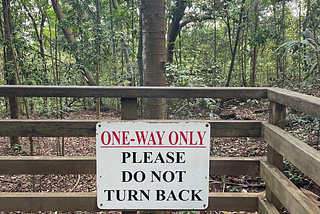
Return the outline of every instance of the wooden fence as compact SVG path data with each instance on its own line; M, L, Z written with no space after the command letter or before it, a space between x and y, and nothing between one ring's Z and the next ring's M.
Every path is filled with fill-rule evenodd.
M281 204L292 214L320 213L320 209L314 204L282 173L283 161L283 156L298 168L317 184L320 185L320 154L316 150L284 131L286 111L286 107L290 107L316 117L320 117L320 99L306 95L277 88L197 88L139 87L76 87L46 86L0 86L0 96L5 97L9 96L24 97L114 97L121 98L121 112L123 120L137 120L137 98L225 98L249 98L253 99L268 98L270 102L269 111L269 121L205 121L211 123L211 137L260 137L268 143L267 158L226 157L210 158L210 175L260 175L267 185L266 193L209 193L209 206L207 210L224 211L257 211L261 214L274 213L279 213L277 209ZM0 211L99 211L96 205L96 193L12 193L0 192ZM96 174L95 157L22 157L2 156L0 160L0 174ZM0 136L39 137L95 137L95 126L99 120L0 120Z

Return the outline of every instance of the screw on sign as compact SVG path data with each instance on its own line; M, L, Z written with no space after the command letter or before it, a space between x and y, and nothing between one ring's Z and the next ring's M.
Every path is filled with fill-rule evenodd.
M127 209L131 210L148 209L192 209L196 210L205 209L208 205L209 152L210 138L210 127L208 123L198 123L194 122L186 123L158 123L136 122L102 122L97 124L97 135L96 139L97 157L97 206L101 209Z

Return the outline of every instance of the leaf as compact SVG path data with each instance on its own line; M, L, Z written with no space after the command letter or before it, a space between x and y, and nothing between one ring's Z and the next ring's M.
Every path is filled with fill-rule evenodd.
M275 2L276 4L275 0L271 0L272 5L275 6Z
M268 4L268 0L264 0L264 6L265 8Z
M313 63L313 64L310 69L310 73L313 73L314 68L317 66L317 62Z
M313 46L315 45L312 45L309 41L309 40L314 41L310 39L304 39L306 40L302 40L301 43L306 45L314 49L315 50L317 49Z
M299 41L295 40L293 41L287 42L279 46L274 52L275 53L276 52L281 48L285 46L286 46L286 49L284 55L286 55L286 54L291 47Z
M275 53L281 48L287 44L285 43L281 45L273 52Z
M306 75L304 79L305 80L313 74L313 70L317 64L317 62L315 62L315 64L314 62Z
M285 56L290 48L299 41L289 41L291 42L287 42L287 46L283 56Z

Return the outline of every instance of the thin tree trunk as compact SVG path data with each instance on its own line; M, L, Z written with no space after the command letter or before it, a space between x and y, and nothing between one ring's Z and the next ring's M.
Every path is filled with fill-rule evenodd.
M131 33L132 39L132 52L134 55L135 51L135 42L134 35L135 37L134 26L134 9L135 11L134 4L134 0L132 0L131 3L131 27L132 35ZM132 86L136 86L136 80L135 69L136 71L135 67L132 67L132 79L133 81Z
M173 61L173 51L175 46L175 42L178 35L180 31L180 22L182 19L184 15L184 12L187 6L187 1L185 0L177 0L176 5L173 10L173 16L169 25L168 30L168 34L167 53L167 63L172 63Z
M2 16L0 16L0 25L1 37L3 40L4 42L6 39L6 35L5 35L3 23ZM3 46L3 70L6 71L6 58L7 60L6 48L7 47ZM6 100L6 113L9 114L10 114L10 110L9 99L8 97L4 100ZM7 77L7 75L5 72L5 77Z
M247 43L248 26L248 23L246 27L246 32L244 40L244 48L243 46L244 50L244 78L243 76L244 80L244 86L247 87L247 72L246 74L247 66L247 54L245 48L245 47Z
M10 51L12 54L13 63L14 63L15 72L19 85L22 85L22 83L21 79L19 75L18 65L16 60L15 53L12 40L12 35L11 35L8 37L9 41ZM24 106L25 106L26 115L27 119L30 119L29 112L29 110L26 99L27 98L23 97ZM32 157L33 155L33 141L32 137L29 137L30 145L30 153ZM35 187L34 180L30 179L32 180L32 190L35 191ZM10 32L12 28L10 26ZM10 18L10 14L9 12L9 16Z
M115 36L114 33L114 28L113 11L112 0L109 0L110 17L110 26L112 41L112 50L113 58L112 56L113 62L113 66L112 64L114 76L114 80L116 83L117 77L117 73L116 62L115 57L116 59L116 46L114 36Z
M320 77L320 64L318 45L318 41L316 31L316 27L313 15L312 8L310 11L310 18L313 31L314 40L314 44L316 51L317 66L318 70L318 77ZM310 0L308 0L308 4L310 4Z
M217 0L214 0L214 68L213 73L214 71L213 79L214 77L213 86L216 87L217 79L217 68L216 70L217 66L217 23L216 16L217 4Z
M233 49L231 63L229 69L228 76L227 80L226 87L228 87L230 83L232 72L234 65L236 54L238 43L240 35L242 19L244 12L244 8L245 0L242 0L242 4L241 9L239 16L239 22L237 26L238 29L237 30L236 38L234 46L234 51Z
M253 52L252 67L252 81L251 86L254 87L255 87L256 79L256 67L257 63L258 47L255 45ZM257 32L258 24L259 15L258 14L258 5L259 1L257 0L254 3L254 8L255 22L254 29L255 33Z
M41 11L45 16L48 20L49 34L49 45L50 55L52 66L53 77L54 81L54 85L57 85L58 80L57 79L57 74L56 70L57 66L57 59L56 57L56 62L54 61L52 43L52 37L50 20L48 18L47 11L46 13L45 7L45 3L42 2L42 7L39 7ZM62 136L61 145L60 142L60 138L57 139L58 147L58 155L60 155L64 156L64 139ZM61 101L61 99L59 103L57 96L55 100L58 112L59 112L59 105L62 110ZM62 120L62 114L59 115L61 116L57 115L57 118L59 118L59 116ZM56 30L55 31L56 33ZM57 50L56 51L57 53Z
M142 56L142 22L141 9L140 9L139 26L139 36L138 49L137 58L138 62L139 76L139 85L142 86L143 86L143 73Z
M2 0L3 9L4 23L5 34L5 38L9 46L6 51L5 66L4 71L5 69L5 76L9 85L17 85L17 78L13 71L15 69L14 66L14 58L13 47L11 46L12 42L12 35L11 31L12 31L11 15L10 0ZM20 109L18 97L9 97L9 101L10 109L11 119L18 119L19 117L19 109ZM10 137L10 143L11 149L13 149L17 146L19 146L19 144L18 137Z
M301 84L301 51L298 51L299 58L298 67L299 67L298 70L298 86L300 90ZM301 17L301 0L299 0L299 25L298 29L299 27L299 31L298 35L299 34L302 32ZM301 41L301 37L299 35L299 41Z
M244 72L244 33L246 32L243 32L241 38L241 72L242 82L242 86L246 87L246 84Z
M96 45L97 55L100 59L100 26L101 22L100 17L100 1L98 0L96 0L96 8L97 18L96 16L97 32L95 33L99 34L96 36ZM100 119L100 102L101 100L99 96L96 100L96 119ZM100 60L98 59L96 67L97 69L96 78L96 82L97 86L99 86L100 76Z
M283 33L283 39L282 43L285 43L286 38L285 19L285 1L283 0L282 3L282 19L281 30ZM282 63L281 61L282 67L281 65L282 69L282 87L283 89L285 85L286 73L285 59L286 59L284 55L282 58Z
M182 48L181 35L181 31L179 31L179 64L181 67L182 63L182 54L181 50Z
M228 34L228 39L230 48L230 52L232 56L233 55L233 51L232 40L231 25L230 27L229 15L227 11L226 13L226 22L225 22L227 26Z
M54 81L54 84L57 85L57 81L55 65L53 54L52 41L52 37L51 28L50 19L49 21L47 13L45 9L46 8L42 8L45 6L43 2L42 5L43 3L42 7L39 7L43 15L44 15L43 19L44 21L46 17L48 19L49 35L49 44L50 56L52 65L52 69ZM56 102L58 105L58 98L56 98Z
M132 72L130 60L129 53L125 39L122 36L121 38L122 46L121 44L124 60L125 58L127 73L131 74L131 76L129 80L131 83L132 81ZM117 0L112 0L114 9L119 9L118 3ZM122 21L120 21L120 27L121 29L119 30L124 30L125 28ZM123 66L122 67L123 69Z
M25 3L23 3L23 6L26 11L27 15L29 16L35 31L37 38L39 42L39 46L41 57L45 65L45 55L43 39L44 27L45 20L46 18L45 13L44 15L41 9L40 9L42 17L41 15L40 33L36 22L36 20L32 15L29 9Z
M58 0L51 0L54 10L59 22L65 20L65 17L62 10ZM72 42L74 41L74 37L72 31L67 27L63 27L62 30L68 42ZM83 70L84 74L88 80L87 83L91 86L95 86L96 84L96 83L91 73L88 69L85 69ZM77 53L76 56L76 61L79 62L81 61L77 58Z

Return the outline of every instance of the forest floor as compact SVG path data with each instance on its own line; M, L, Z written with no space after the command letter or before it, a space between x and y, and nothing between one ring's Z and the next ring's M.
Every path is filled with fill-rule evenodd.
M96 177L92 174L86 174L82 175L35 175L35 188L37 192L92 192L96 191ZM211 156L240 157L249 157L266 156L266 143L259 138L243 137L239 138L214 138L211 150ZM265 189L265 183L260 177L254 176L225 176L214 176L210 182L210 190L213 192L263 192ZM256 120L267 120L268 114L268 101L262 100L254 103L250 102L240 102L231 100L225 102L218 115L227 119ZM95 156L95 137L83 137L79 138L71 137L64 138L65 149L64 156ZM31 175L0 175L0 192L32 192ZM59 151L59 144L61 144L62 138L34 137L35 155L44 156L54 156L61 155ZM13 152L10 148L9 138L5 137L0 137L0 156L24 156L29 155L29 138L20 138L21 146L20 152ZM306 176L292 168L292 165L285 164L285 171L290 171L290 176L295 175L299 179L295 182L298 187L303 187L311 191L320 196L320 188L307 178ZM64 114L64 119L95 119L95 112L87 110L85 111L78 111L68 112ZM120 111L113 109L109 109L101 112L101 120L109 120L120 119ZM209 115L204 112L209 109L197 107L192 109L196 116L188 116L188 119L208 119ZM312 145L317 149L319 149L317 133L311 133L307 135L309 139L311 134ZM32 114L31 119L54 119L53 117L49 118L40 115ZM215 214L219 213L248 214L251 212L200 212ZM169 119L183 118L183 116L169 115ZM297 130L300 128L294 127L289 130ZM84 214L90 212L80 212ZM289 213L284 210L283 213ZM110 213L118 213L116 212L107 212Z

